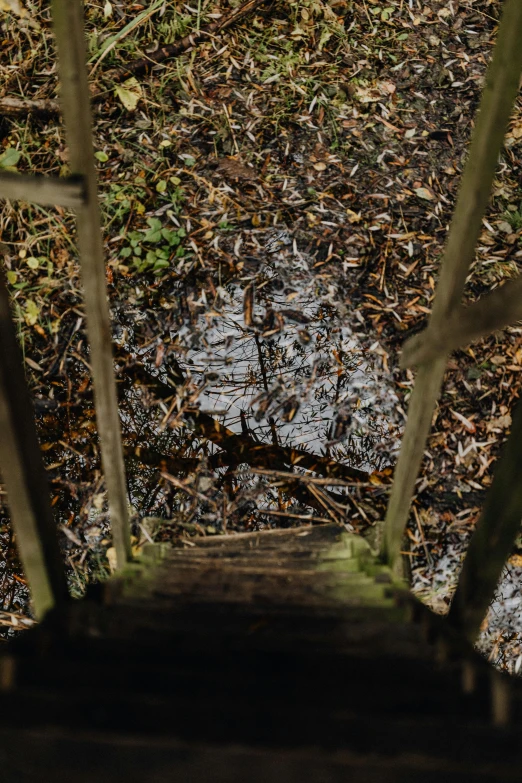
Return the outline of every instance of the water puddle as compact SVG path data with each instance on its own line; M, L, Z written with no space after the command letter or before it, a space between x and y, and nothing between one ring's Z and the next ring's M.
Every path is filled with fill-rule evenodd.
M222 489L234 508L253 502L259 512L272 511L306 514L307 501L301 492L289 498L268 490L269 479L253 478L247 469L316 474L348 483L393 464L400 437L402 419L384 349L363 332L348 305L343 305L335 276L316 272L314 257L299 251L288 230L252 231L242 232L242 276L213 286L212 298L207 287L184 303L191 317L173 319L163 334L144 342L138 334L148 314L131 309L119 313L126 326L118 330L117 341L121 349L136 363L128 369L147 386L149 394L134 389L122 412L126 439L133 443L134 455L152 465L154 459L181 480L194 473L196 462L204 475L205 492L191 480L190 489L210 498L202 517L223 523L222 502L215 499ZM138 404L151 406L154 422L147 435L148 445L141 445L131 432ZM182 281L163 307L175 311L185 292ZM157 513L165 499L160 492L155 507L145 513ZM143 493L134 493L133 503L143 508ZM169 514L187 512L187 503L169 510ZM321 510L315 501L307 513L316 514ZM350 490L337 487L337 498Z

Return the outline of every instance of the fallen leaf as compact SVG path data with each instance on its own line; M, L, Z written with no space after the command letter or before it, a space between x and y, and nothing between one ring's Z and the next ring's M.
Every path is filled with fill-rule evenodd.
M0 156L0 168L10 170L14 170L21 157L21 153L17 150L9 146Z
M362 217L361 213L357 213L354 211L348 208L346 211L347 216L350 223L356 223L361 221Z
M235 158L223 158L217 164L216 171L223 174L228 177L240 180L251 180L256 177L256 173L254 169L243 164Z
M43 372L44 371L40 364L39 364L30 358L25 356L25 360L26 364L34 370L39 372Z
M0 0L0 11L9 12L13 13L21 18L27 16L27 11L18 0Z
M511 425L512 421L511 415L508 413L489 420L486 425L486 432L497 430L507 429Z
M475 425L468 419L458 412L450 409L450 411L454 418L455 418L462 423L467 431L471 433L475 433L476 429Z
M36 302L32 300L27 300L25 304L25 313L24 317L27 324L33 326L37 323L38 318L40 311L40 309Z
M427 188L423 187L417 187L414 191L417 196L422 199L427 200L433 200L435 197L431 190Z
M132 77L124 82L123 85L117 85L114 89L115 94L120 100L124 107L129 111L134 111L141 97L141 88L139 83L135 77Z
M60 528L67 538L77 546L81 547L83 546L81 541L72 530L70 530L67 526L62 524Z

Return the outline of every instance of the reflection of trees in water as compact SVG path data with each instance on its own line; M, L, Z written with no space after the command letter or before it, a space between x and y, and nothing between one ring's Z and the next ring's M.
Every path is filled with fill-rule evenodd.
M193 315L191 324L171 323L161 349L157 340L134 352L148 382L140 387L141 405L130 404L134 421L137 408L149 404L148 414L138 428L125 425L127 443L154 443L154 451L140 447L139 459L163 467L163 472L188 482L185 489L165 479L158 485L157 471L148 472L146 482L141 468L131 469L135 502L145 513L188 514L197 519L221 521L240 507L318 509L318 502L296 482L283 481L275 491L269 479L243 471L239 480L237 473L241 466L273 468L282 471L313 469L312 459L324 460L316 472L332 476L328 462L374 470L390 464L397 435L396 398L390 383L383 375L374 355L362 346L342 320L318 281L307 273L294 278L289 286L278 278L277 264L273 263L240 285L234 283L220 289L212 306L204 302L204 315ZM348 490L337 489L337 500L341 500ZM212 500L209 504L200 503L203 494ZM127 350L135 338L127 340Z
M382 459L382 449L390 447L390 430L396 428L395 396L369 352L364 350L347 325L342 323L336 310L325 298L320 286L312 276L303 274L288 287L273 287L278 267L273 264L247 286L230 286L222 300L220 311L205 319L203 338L197 349L178 341L177 347L199 390L201 406L217 412L223 422L234 429L247 426L254 436L264 440L277 437L280 443L305 446L317 453L334 447L353 463L375 467ZM256 303L249 302L255 290Z

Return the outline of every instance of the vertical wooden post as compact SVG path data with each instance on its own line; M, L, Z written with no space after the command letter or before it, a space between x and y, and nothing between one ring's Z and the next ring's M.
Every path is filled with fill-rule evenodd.
M76 209L78 236L88 334L91 351L91 363L103 468L108 496L111 523L118 567L122 567L132 556L124 462L114 374L111 334L100 217L92 139L92 123L86 65L86 54L83 13L83 3L79 0L52 0L53 24L57 42L59 71L61 86L61 102L69 151L71 174L84 177L86 198L85 205Z
M520 528L522 517L522 402L518 401L513 418L511 431L494 472L493 482L487 495L485 504L470 541L456 591L447 620L464 633L472 643L476 640L481 623L485 616Z
M40 619L53 607L64 603L68 597L67 585L56 534L56 528L49 500L49 492L34 421L34 411L25 379L22 357L11 316L7 291L2 270L0 276L0 468L7 490L7 498L19 553L30 589L36 618Z
M488 69L480 106L442 263L429 329L436 333L438 326L459 306L466 279L480 233L482 219L487 206L506 128L519 87L519 80L522 67L522 0L505 0L492 61ZM399 567L401 544L429 430L434 407L440 391L446 363L445 355L421 367L411 397L406 426L385 521L382 554L397 572Z

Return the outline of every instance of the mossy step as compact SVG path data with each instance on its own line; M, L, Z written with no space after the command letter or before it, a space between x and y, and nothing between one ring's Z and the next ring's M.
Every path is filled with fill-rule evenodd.
M394 619L406 617L402 610L397 613L390 571L376 560L367 541L334 525L320 528L308 528L289 531L273 531L226 537L225 546L221 545L222 538L187 550L174 549L163 546L147 546L139 559L130 564L118 575L119 593L123 600L146 598L163 602L175 598L183 602L209 601L217 605L221 602L227 604L235 601L281 603L287 602L291 605L341 603L349 607L380 607L385 611L393 611Z

